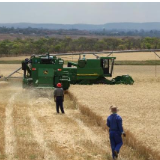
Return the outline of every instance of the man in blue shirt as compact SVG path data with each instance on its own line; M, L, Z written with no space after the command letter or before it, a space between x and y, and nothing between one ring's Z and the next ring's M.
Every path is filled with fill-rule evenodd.
M117 107L115 107L111 106L110 108L112 113L107 119L107 124L106 124L109 128L109 135L112 152L112 156L114 160L115 159L118 158L118 154L122 145L123 145L121 134L122 135L125 137L126 135L123 130L122 123L122 119L117 113L118 110Z

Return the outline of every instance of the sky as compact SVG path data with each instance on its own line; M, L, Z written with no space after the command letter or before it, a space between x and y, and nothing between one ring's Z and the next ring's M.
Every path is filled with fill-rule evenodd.
M81 23L90 24L102 24L116 22L160 22L160 2L146 2L148 3L143 2L139 3L139 2L99 2L101 3L95 2L22 2L0 2L0 23L17 23L21 22L34 23L46 23L69 24L77 24Z

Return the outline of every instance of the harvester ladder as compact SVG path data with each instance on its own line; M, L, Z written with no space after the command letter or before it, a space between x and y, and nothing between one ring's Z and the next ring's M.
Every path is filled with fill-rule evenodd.
M4 78L6 79L10 78L10 77L21 69L23 68L21 67L19 68L6 77Z

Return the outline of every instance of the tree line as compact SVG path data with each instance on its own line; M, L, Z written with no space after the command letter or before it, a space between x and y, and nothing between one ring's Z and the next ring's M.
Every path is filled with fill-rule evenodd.
M81 37L77 39L73 39L69 37L67 37L63 39L55 38L41 38L37 40L30 39L17 39L13 41L7 40L0 41L0 56L7 56L26 55L39 54L43 54L47 52L52 53L60 53L75 52L92 51L113 50L122 50L143 49L160 49L160 38L153 38L149 37L143 38L127 38L129 37L123 38L103 38L105 39L89 38Z
M94 34L89 32L91 31L87 31L75 29L51 29L35 28L30 28L32 27L24 28L16 28L12 27L10 28L4 27L0 27L0 33L3 34L12 34L10 35L17 34L30 35L45 36L49 36L53 34L60 35L87 35Z
M36 28L29 27L27 28L18 28L10 27L12 28L4 27L0 27L0 33L3 34L17 34L30 35L45 36L49 36L53 34L60 35L91 35L106 36L110 36L123 37L128 36L145 37L160 37L160 30L142 30L144 29L138 30L123 30L117 29L107 30L104 28L101 30L87 30L69 29L54 29Z
M97 31L93 31L90 33L101 36L103 35L104 37L104 35L107 36L114 36L118 37L122 36L126 37L124 36L129 36L144 37L160 37L160 30L142 30L144 29L138 30L123 30L125 31L121 30L108 30L103 29L103 30Z

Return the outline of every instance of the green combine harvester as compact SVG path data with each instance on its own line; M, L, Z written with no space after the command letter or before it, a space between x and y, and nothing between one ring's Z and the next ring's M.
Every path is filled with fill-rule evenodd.
M66 90L69 88L70 84L81 84L85 85L94 84L111 84L109 85L118 84L132 84L134 83L133 79L129 75L125 75L119 76L110 80L109 80L104 77L112 77L112 74L114 65L114 61L117 57L101 57L97 56L97 59L86 59L85 56L82 58L78 58L80 59L76 62L68 62L67 66L65 68L64 65L64 60L54 55L47 54L45 55L34 55L29 58L31 59L25 59L22 63L22 70L24 71L23 82L23 87L25 88L31 86L31 87L44 88L55 88L57 83L62 83L63 89Z

